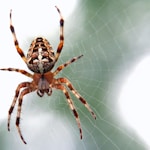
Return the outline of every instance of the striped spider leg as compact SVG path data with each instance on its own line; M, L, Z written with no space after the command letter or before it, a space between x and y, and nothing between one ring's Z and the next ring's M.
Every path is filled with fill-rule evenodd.
M19 134L23 142L26 144L26 143L23 137L19 126L20 122L21 106L22 106L23 96L31 92L36 90L37 89L33 87L32 89L31 86L32 83L28 82L23 82L19 84L16 89L14 98L11 105L9 110L8 113L8 124L7 122L8 131L10 131L10 123L11 115L14 109L15 105L18 99L17 117L16 118L16 126ZM33 75L24 70L20 69L12 68L4 68L0 69L0 70L5 71L13 71L18 72L24 75L33 79ZM24 88L21 92L19 91L23 88Z
M64 21L60 11L58 7L56 5L56 8L60 16L60 41L57 48L56 55L51 45L48 41L48 40L42 37L38 37L33 40L28 51L27 56L25 56L22 50L19 45L15 32L14 26L12 24L12 11L10 11L10 29L12 33L14 41L14 44L18 53L26 64L29 69L34 73L32 74L22 69L10 68L4 68L0 69L0 70L5 71L14 71L22 74L32 79L32 81L30 82L23 82L18 85L16 89L14 98L8 112L8 129L10 132L10 122L11 116L17 101L18 103L16 121L16 126L19 134L22 141L26 144L26 142L23 137L20 127L20 120L22 107L23 99L24 96L32 92L36 91L38 96L42 97L45 93L49 96L51 96L53 87L54 88L60 90L63 92L67 100L67 102L75 117L80 133L80 137L82 140L82 130L81 128L79 116L77 111L67 89L68 86L68 88L82 104L86 107L93 117L96 120L96 116L86 101L77 91L72 85L70 81L66 78L60 78L56 79L55 77L59 72L72 63L76 61L82 57L84 55L81 55L77 57L73 57L72 59L61 65L53 72L51 71L58 59L62 50L64 42L64 32L63 34Z

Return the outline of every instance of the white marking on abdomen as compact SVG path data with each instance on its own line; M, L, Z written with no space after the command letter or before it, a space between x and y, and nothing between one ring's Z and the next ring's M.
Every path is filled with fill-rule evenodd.
M42 55L41 51L42 53L42 48L39 48L38 51L38 55L39 65L38 63L39 70L42 74L44 70L44 68L42 62Z

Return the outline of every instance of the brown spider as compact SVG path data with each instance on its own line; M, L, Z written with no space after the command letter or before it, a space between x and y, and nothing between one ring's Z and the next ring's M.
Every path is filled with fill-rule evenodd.
M13 71L18 72L28 77L32 78L32 82L23 82L19 84L15 92L15 95L10 108L8 112L8 131L10 131L10 119L14 108L17 101L18 99L18 104L16 122L16 126L19 134L22 141L26 144L26 142L23 137L20 128L20 121L21 109L23 100L23 96L34 91L37 91L37 93L41 98L46 92L49 97L52 93L52 88L54 88L58 89L62 91L66 97L68 103L75 117L80 133L80 137L82 140L82 131L80 123L80 121L78 113L70 96L65 86L67 86L70 90L80 101L88 110L92 115L95 120L96 116L86 101L76 90L72 85L70 81L66 78L57 78L59 79L54 78L60 71L83 56L84 55L81 55L77 57L73 57L72 59L61 65L53 72L51 72L51 71L58 59L62 50L64 42L64 35L63 30L64 24L64 20L58 7L56 6L55 6L60 16L60 42L58 46L56 54L55 54L53 49L52 48L52 47L46 39L42 37L38 37L32 41L26 58L22 50L19 45L15 32L14 26L12 24L12 11L10 11L10 29L12 33L14 40L14 44L16 48L17 51L30 70L34 72L34 74L31 74L25 70L13 68L4 68L0 69L0 70L9 71ZM20 92L21 88L25 88L24 89Z

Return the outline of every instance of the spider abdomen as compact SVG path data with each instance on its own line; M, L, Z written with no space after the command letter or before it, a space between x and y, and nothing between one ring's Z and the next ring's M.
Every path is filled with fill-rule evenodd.
M34 39L31 44L29 50L27 54L27 65L30 70L36 73L45 73L51 70L53 67L55 63L55 57L54 52L51 45L49 43L47 39L46 41L46 39L42 37L37 37L39 38Z

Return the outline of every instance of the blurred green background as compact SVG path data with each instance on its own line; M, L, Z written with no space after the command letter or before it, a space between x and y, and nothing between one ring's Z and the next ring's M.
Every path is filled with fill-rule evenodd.
M80 140L79 132L73 115L68 106L62 92L53 90L53 95L50 97L45 96L41 99L34 93L26 96L23 106L21 125L22 132L28 144L24 146L21 141L16 130L15 123L15 118L16 112L12 115L11 126L11 132L9 133L6 128L7 118L0 122L0 149L4 150L15 149L22 150L26 149L31 150L53 149L66 150L144 150L148 149L148 146L142 138L138 135L134 129L128 127L121 116L118 104L120 92L126 78L137 62L143 57L150 54L150 0L92 0L78 0L77 4L73 12L65 21L65 45L60 58L56 66L63 63L73 57L82 54L85 56L61 72L57 77L67 77L73 84L79 92L87 101L97 116L96 120L93 119L90 114L78 100L71 94L73 100L76 106L80 116L83 133L83 140ZM58 40L59 28L57 32L54 36L48 35L50 29L47 29L47 33L48 39L52 39L52 44L57 48ZM52 21L50 17L47 21ZM2 79L8 84L6 79ZM28 49L28 45L24 49ZM11 89L12 93L15 89ZM1 85L1 90L4 85ZM9 76L11 79L11 72Z

